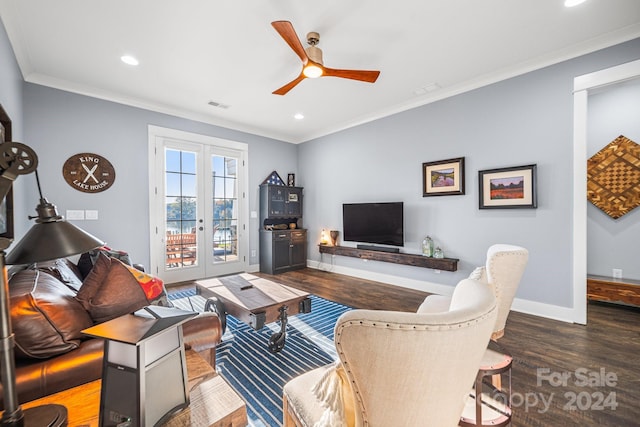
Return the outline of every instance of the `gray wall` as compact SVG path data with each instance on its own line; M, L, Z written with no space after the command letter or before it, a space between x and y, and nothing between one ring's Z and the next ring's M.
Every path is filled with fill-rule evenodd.
M0 103L11 119L14 138L22 138L22 77L16 61L4 27L0 21Z
M640 207L617 219L612 218L589 202L587 214L588 273L607 276L612 276L612 268L622 269L623 277L640 280L640 265L638 261L640 236ZM588 137L587 156L591 157L621 134L640 145L640 78L601 89L588 97ZM640 180L635 184L640 187Z
M119 104L27 83L24 92L25 141L36 150L40 158L39 173L45 197L58 206L61 215L68 209L90 209L99 211L99 220L74 222L87 231L105 240L110 247L129 251L134 260L149 265L149 218L148 195L149 181L148 158L148 124L243 142L249 144L249 209L258 211L258 186L273 169L278 170L280 175L296 171L296 146L286 143ZM105 192L88 194L75 190L64 181L61 173L63 164L69 156L82 152L96 153L106 157L114 166L116 173L115 184ZM250 249L258 249L258 220L250 220ZM34 208L36 203L35 178L28 176L34 183L28 190ZM255 257L249 262L256 265L259 258Z
M517 298L564 307L572 307L572 210L573 78L580 75L640 58L640 39L633 41L418 108L306 143L300 147L299 169L306 185L305 221L310 235L309 258L321 262L320 267L328 269L358 269L408 280L411 287L430 290L430 283L453 285L471 272L474 267L484 263L486 250L492 243L508 243L525 246L530 252L530 261L518 292ZM446 256L460 259L458 272L450 273L378 262L365 262L354 258L320 256L317 246L321 228L342 230L341 207L343 202L394 201L405 202L405 252L419 252L419 243L425 234L431 235L444 249ZM537 193L538 209L478 210L478 170L534 164L538 167ZM422 162L462 157L466 158L466 194L461 196L422 197Z
M15 141L22 141L24 124L23 117L23 101L22 97L23 81L19 68L16 62L14 54L4 27L0 20L0 103L5 111L9 116L12 122L12 139ZM23 178L18 178L14 183L14 203L15 209L21 209L25 204L25 199L21 190L24 185ZM16 229L22 228L21 221L17 218Z

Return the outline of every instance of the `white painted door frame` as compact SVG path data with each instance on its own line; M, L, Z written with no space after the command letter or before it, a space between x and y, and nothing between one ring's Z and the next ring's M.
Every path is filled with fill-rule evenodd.
M607 86L640 77L640 59L628 63L587 74L574 78L574 115L573 150L573 260L573 322L581 324L587 324L587 288L586 284L587 270L587 184L586 180L587 172L587 146L588 96L590 91Z
M164 179L164 153L156 153L157 147L162 147L165 141L174 141L178 143L183 143L187 146L193 144L205 147L202 153L210 151L229 152L237 153L239 161L238 182L238 229L237 233L238 245L238 260L233 267L236 271L247 271L248 261L249 236L248 223L248 144L208 136L150 125L148 129L149 143L149 202L150 272L166 281L165 276L170 277L169 283L180 281L175 274L167 274L165 260L165 215L163 211L165 207L164 194L160 194L164 184L157 185L159 181ZM204 276L218 275L230 273L220 264L215 264L212 268L195 268L189 273L186 267L184 280L191 280L202 277L190 277L194 274ZM204 228L205 233L200 233L201 242L205 242L205 247L212 247L211 242L207 237L209 233L207 221L205 219ZM211 219L213 209L212 204L208 203L204 217ZM204 266L206 260L207 267L212 257L207 256L198 256ZM205 191L201 194L212 194L209 187L211 183L206 180ZM211 273L216 271L216 265L221 269L218 273Z

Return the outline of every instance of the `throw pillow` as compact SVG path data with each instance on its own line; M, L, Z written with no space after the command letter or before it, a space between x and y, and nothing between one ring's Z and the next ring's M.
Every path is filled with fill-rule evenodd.
M50 261L35 263L30 268L39 270L52 275L65 284L74 291L77 292L82 285L81 275L77 267L72 262L65 258Z
M16 344L15 353L17 358L47 358L65 353L78 347L83 336L81 331L93 325L92 320L89 315L75 299L74 292L50 274L46 274L37 270L25 269L16 274L11 278L10 287L11 322Z
M99 248L82 254L78 261L78 268L83 279L88 275L101 254L106 255L111 258L116 258L128 265L132 265L130 257L126 251L114 250L106 246Z
M172 306L168 299L166 291L163 282L160 278L155 277L126 264L125 266L131 273L137 281L144 293L149 304L163 306Z
M95 323L102 323L125 314L135 311L149 304L144 292L136 279L122 262L116 259L100 254L93 268L85 280L76 298L89 313Z
M94 322L101 323L137 310L149 304L144 292L137 281L123 263L117 259L111 258L110 268L108 273L101 285L91 299L89 305L89 312Z
M76 299L81 303L85 310L89 311L91 298L94 296L109 272L111 264L111 259L104 254L100 254L89 273L85 278L81 287L76 295Z

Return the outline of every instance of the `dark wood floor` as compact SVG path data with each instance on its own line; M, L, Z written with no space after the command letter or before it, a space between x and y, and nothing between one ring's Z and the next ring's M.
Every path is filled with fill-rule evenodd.
M640 426L640 309L601 303L590 303L588 307L588 324L583 326L512 312L508 320L505 335L500 341L501 345L510 351L514 359L512 374L512 386L514 413L512 426L550 427L561 426ZM259 273L259 275L331 300L358 308L415 311L426 295L422 292L313 269L305 269L272 276Z
M556 321L512 311L508 320L505 335L499 342L515 356L512 372L512 386L514 410L513 426L549 427L558 426L640 426L640 310L609 304L591 303L588 307L588 321L586 326ZM290 286L298 288L325 298L358 308L415 311L426 295L422 292L311 269L305 269L273 276L263 275ZM566 381L561 380L564 373Z

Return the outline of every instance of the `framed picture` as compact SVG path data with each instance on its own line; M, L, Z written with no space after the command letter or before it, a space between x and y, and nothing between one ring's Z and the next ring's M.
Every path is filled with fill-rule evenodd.
M13 192L11 188L4 199L0 201L0 238L13 239L14 235L13 214ZM0 144L2 143L11 141L12 137L11 121L7 114L0 104Z
M454 195L461 195L465 194L464 157L423 163L423 197L431 196Z
M537 208L536 185L536 164L522 166L479 171L479 209L510 208Z

